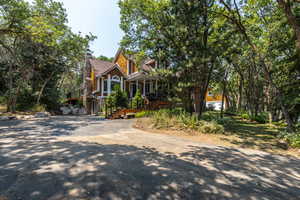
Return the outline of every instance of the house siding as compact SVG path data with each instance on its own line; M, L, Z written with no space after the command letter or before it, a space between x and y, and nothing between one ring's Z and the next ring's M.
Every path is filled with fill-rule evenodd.
M123 54L124 53L120 53L116 61L116 62L120 67L122 71L124 74L128 74L127 64L128 60ZM137 72L138 70L138 68L134 62L133 61L133 66L132 70L133 69L132 73Z

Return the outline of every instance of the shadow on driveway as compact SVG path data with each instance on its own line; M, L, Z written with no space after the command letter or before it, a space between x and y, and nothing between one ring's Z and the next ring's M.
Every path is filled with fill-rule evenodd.
M105 145L89 143L60 142L54 139L52 131L63 131L67 134L88 122L80 122L76 125L68 125L68 121L60 123L65 124L67 128L57 128L57 130L47 123L34 122L25 125L5 128L0 134L0 196L5 197L10 200L19 199L43 200L70 199L210 199L263 199L267 200L286 199L299 199L300 193L300 162L297 158L265 154L247 154L239 150L228 148L191 146L190 151L177 155L170 153L160 152L155 149L147 147L138 147L126 145Z

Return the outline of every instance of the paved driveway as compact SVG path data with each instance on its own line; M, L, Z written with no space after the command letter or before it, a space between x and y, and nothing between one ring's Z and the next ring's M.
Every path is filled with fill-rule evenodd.
M0 122L0 198L12 200L35 200L104 199L213 199L218 200L222 199L253 200L300 199L300 160L292 157L273 155L256 151L217 147L183 140L179 138L163 135L148 134L131 128L133 121L101 121L93 117L54 117L46 120L5 122Z

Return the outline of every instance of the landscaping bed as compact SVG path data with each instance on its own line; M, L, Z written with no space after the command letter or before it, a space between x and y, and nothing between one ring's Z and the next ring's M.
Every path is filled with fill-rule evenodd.
M282 129L274 124L261 124L242 119L236 116L227 116L223 119L218 121L213 120L210 112L208 117L207 114L203 117L207 119L207 123L213 123L208 126L208 132L204 132L205 129L197 127L193 128L193 125L187 126L183 125L172 117L169 119L162 115L159 119L155 115L144 112L145 114L139 113L135 116L141 117L136 122L136 128L157 134L163 134L176 136L194 141L213 145L260 150L268 152L296 156L300 157L300 152L299 148L292 148L285 139L284 141L280 136ZM219 128L215 128L217 125L222 127L225 129ZM197 122L189 122L189 123L200 124ZM221 130L219 131L211 131L213 130Z

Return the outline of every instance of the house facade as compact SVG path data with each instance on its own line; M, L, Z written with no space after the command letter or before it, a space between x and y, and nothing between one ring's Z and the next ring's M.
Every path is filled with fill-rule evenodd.
M105 100L113 91L115 85L119 85L122 91L126 91L129 98L135 97L137 90L140 90L143 97L147 97L148 100L153 100L162 99L164 94L166 94L167 87L160 83L159 78L151 75L151 71L155 70L158 66L156 61L152 59L145 60L139 68L131 57L124 54L122 50L119 50L115 56L113 62L102 61L91 57L92 56L87 56L86 62L86 66L84 74L84 90L83 101L88 114L94 114L100 111L101 107L105 105ZM221 105L222 98L221 95L212 95L208 92L206 99L207 105L214 104L215 109L219 107L216 105Z
M83 99L86 109L89 114L94 114L99 112L100 108L104 105L106 97L110 95L113 91L115 85L119 85L122 90L127 92L129 98L133 98L137 90L140 90L143 96L146 97L157 96L159 88L158 78L149 75L151 71L156 68L154 60L146 60L139 69L135 64L134 60L127 56L120 50L119 50L116 55L113 62L102 61L91 57L87 57L86 62L86 66L84 78L85 82Z

